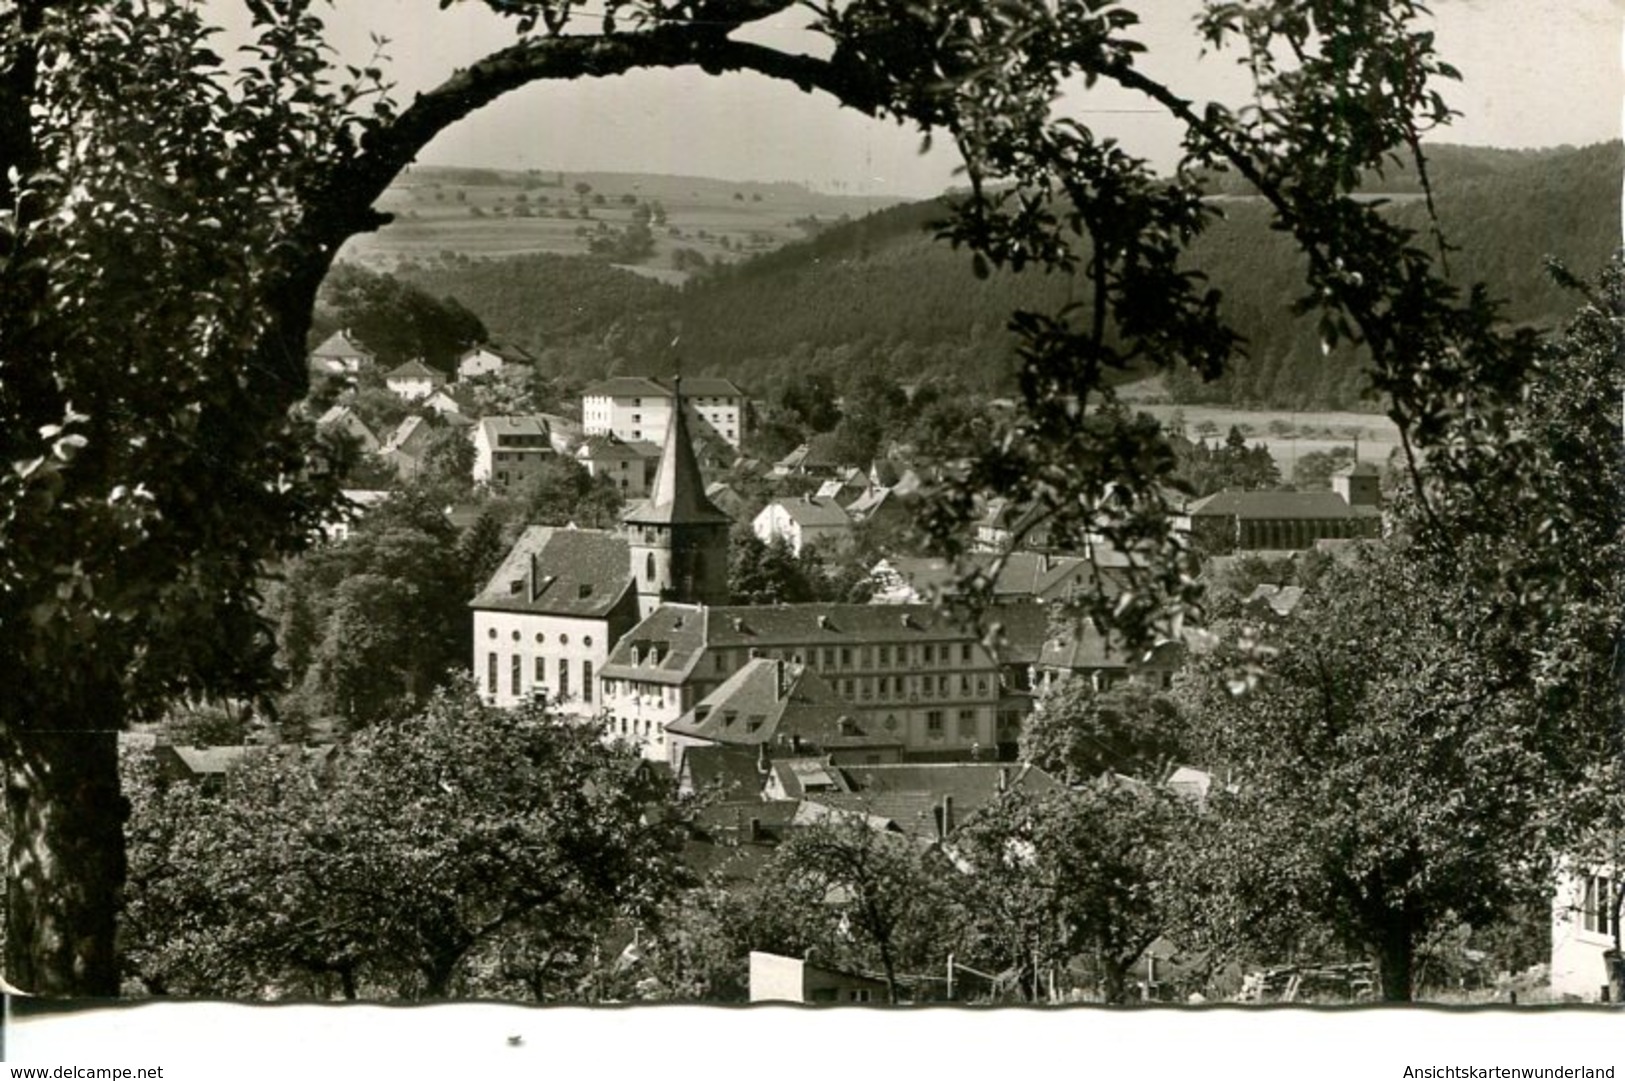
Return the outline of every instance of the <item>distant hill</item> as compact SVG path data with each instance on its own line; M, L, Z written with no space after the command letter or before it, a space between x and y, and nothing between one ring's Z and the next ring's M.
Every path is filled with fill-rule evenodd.
M839 381L854 373L878 369L902 381L953 379L987 389L1008 389L1015 367L1005 321L1016 307L1052 309L1069 300L1072 280L1039 272L974 277L968 255L931 238L931 225L947 213L939 201L893 206L700 276L680 291L643 280L634 286L606 268L585 271L535 258L486 262L450 259L407 268L402 274L436 295L452 295L481 317L492 333L536 348L576 340L568 366L586 376L598 365L662 371L671 362L670 340L680 334L684 369L730 375L763 394L792 376L821 370ZM1510 151L1457 147L1430 147L1432 183L1445 230L1460 249L1449 257L1457 281L1486 280L1514 321L1550 324L1562 320L1576 304L1544 278L1543 259L1553 254L1582 274L1599 268L1619 243L1619 183L1625 152L1619 142L1577 149ZM1363 380L1357 357L1343 350L1323 356L1311 318L1293 319L1290 305L1302 292L1300 266L1289 240L1266 227L1266 209L1240 186L1230 184L1217 204L1224 212L1190 257L1225 292L1227 313L1248 340L1248 354L1226 378L1208 386L1183 371L1170 373L1164 384L1176 400L1298 408L1347 408L1360 400ZM1381 182L1395 198L1388 213L1420 230L1425 214L1414 177L1402 172ZM597 346L583 353L580 342L596 335Z
M479 258L541 253L568 255L588 253L593 239L631 226L641 207L660 212L648 221L653 248L639 265L653 272L682 271L697 264L735 261L807 236L809 232L898 203L896 195L816 192L796 183L739 182L709 178L630 173L492 169L419 165L401 174L378 202L378 208L394 215L396 221L374 234L355 238L340 257L387 271L406 261L465 256Z

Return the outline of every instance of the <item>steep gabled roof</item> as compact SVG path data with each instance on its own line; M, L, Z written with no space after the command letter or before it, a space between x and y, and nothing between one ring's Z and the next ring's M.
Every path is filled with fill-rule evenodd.
M527 365L535 362L535 357L520 347L507 343L489 341L470 347L459 356L459 361L480 353L488 353L497 357L505 363Z
M703 478L694 452L685 411L675 407L652 490L648 498L625 513L622 520L635 524L732 524L732 518L713 504L705 495ZM675 381L674 400L681 403L681 379Z
M523 532L485 587L470 604L477 609L595 618L605 618L633 587L628 543L624 537L604 531L532 526Z
M426 379L438 383L443 383L447 381L444 374L428 366L420 359L414 359L406 362L386 373L386 382L393 380Z
M321 359L347 359L356 358L370 360L376 356L373 352L354 340L347 329L341 329L328 337L311 352L311 357Z
M783 509L787 516L804 528L843 527L851 525L851 517L836 500L809 496L776 500L773 504Z
M813 670L766 658L751 660L683 716L666 726L668 732L715 743L742 746L774 744L798 750L803 747L822 749L901 746L897 738L866 731L864 724L828 684Z

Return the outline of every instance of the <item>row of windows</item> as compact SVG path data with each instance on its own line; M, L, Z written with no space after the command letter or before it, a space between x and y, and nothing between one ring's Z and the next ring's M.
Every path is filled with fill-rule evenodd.
M558 644L562 646L568 646L571 640L568 633L560 633L557 637ZM582 637L582 645L588 648L592 647L594 640L590 634ZM523 639L521 632L514 629L511 633L511 637L514 642L519 642ZM535 636L535 642L539 645L545 644L545 634L538 632ZM498 630L492 626L488 631L488 638L495 640L498 636Z
M976 663L975 648L971 642L943 642L912 645L903 644L853 647L828 647L788 648L747 652L718 650L712 652L715 672L726 673L753 654L800 664L806 663L819 672L846 669L902 668L906 669Z
M531 691L545 691L553 700L569 700L572 695L571 662L569 658L558 658L552 669L557 678L554 686L548 687L549 666L547 657L535 656L533 662ZM524 685L524 655L515 653L509 656L509 692L512 697L522 697L526 692ZM591 704L594 698L593 663L585 659L581 664L581 680L579 686L580 702ZM499 654L492 650L488 653L486 680L488 693L493 696L500 694L499 673Z
M948 675L846 678L833 681L834 688L846 701L896 700L922 698L947 698L957 696L964 697L972 695L986 696L990 692L991 678L984 673L974 676L963 674L956 677Z

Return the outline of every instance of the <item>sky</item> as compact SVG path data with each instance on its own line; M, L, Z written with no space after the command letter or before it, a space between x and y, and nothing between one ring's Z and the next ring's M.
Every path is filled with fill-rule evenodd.
M747 74L712 77L697 71L675 71L536 85L515 92L452 128L425 150L424 163L577 171L633 171L767 181L788 180L855 194L928 195L953 183L954 155L944 147L921 156L919 133L841 109L831 100ZM1447 100L1463 114L1440 141L1509 147L1580 145L1621 137L1623 0L1434 0L1438 52L1463 72L1463 83L1446 86ZM367 0L326 10L330 40L342 58L354 62L370 57L372 31L388 36L386 70L398 85L400 100L435 85L457 68L511 41L512 27L475 2L441 11L435 0ZM1231 62L1202 56L1189 24L1198 0L1149 0L1141 5L1147 70L1193 98L1232 100L1243 83ZM1176 135L1137 98L1118 91L1074 95L1067 103L1088 121L1159 164L1171 163ZM816 39L801 30L810 16L792 10L751 36L781 47L816 47ZM241 22L241 0L205 0L210 14L226 25Z

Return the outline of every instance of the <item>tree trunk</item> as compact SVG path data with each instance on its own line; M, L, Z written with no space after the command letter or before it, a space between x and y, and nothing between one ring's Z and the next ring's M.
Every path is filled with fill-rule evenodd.
M114 935L126 870L123 829L129 811L119 788L117 732L74 730L106 719L81 716L34 719L45 732L14 727L5 746L6 804L12 833L7 865L6 974L12 984L26 993L51 996L112 997L120 991Z
M1408 928L1394 928L1388 930L1385 939L1378 944L1375 951L1381 999L1386 1002L1411 1002L1413 997L1414 939Z

